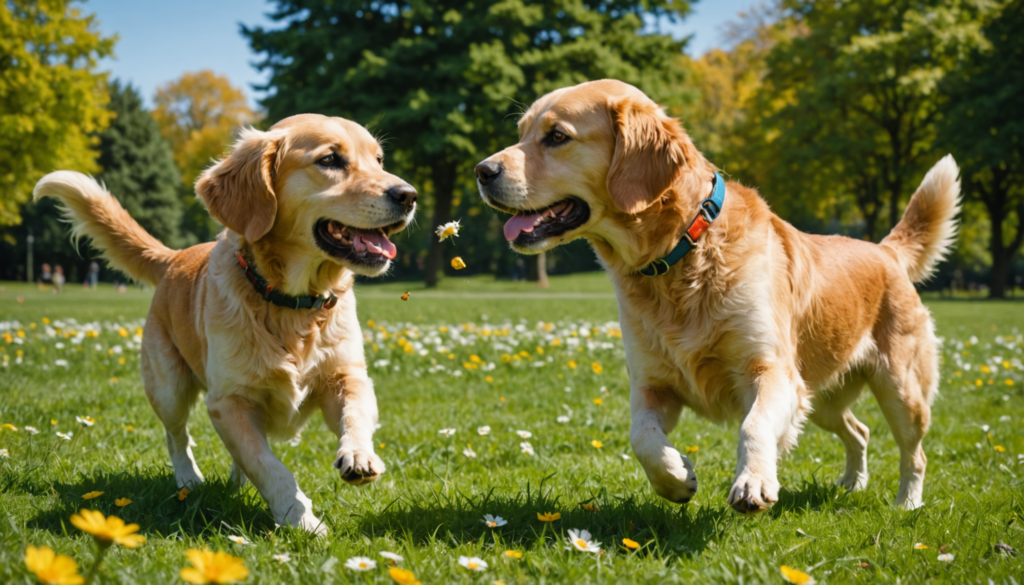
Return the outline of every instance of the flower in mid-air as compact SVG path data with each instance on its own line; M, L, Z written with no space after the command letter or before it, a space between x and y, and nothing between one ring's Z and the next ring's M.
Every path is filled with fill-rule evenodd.
M88 493L87 493L82 496L82 499L87 500L95 499L96 498L102 495L103 495L104 492L97 491L93 491Z
M127 524L121 519L115 516L105 517L100 511L83 509L79 513L71 516L70 520L72 524L81 530L90 534L97 540L101 547L106 547L114 543L130 548L135 548L147 541L145 537L135 533L140 529L138 524Z
M488 568L488 563L477 557L472 557L460 556L458 562L462 566L470 570L477 571L482 571Z
M569 529L569 534L568 543L566 547L569 550L578 550L584 552L600 553L600 543L592 540L592 536L586 529L578 531L574 529Z
M24 561L28 569L35 574L40 583L47 585L80 585L84 583L84 577L78 574L78 568L76 562L69 556L55 554L51 548L43 546L38 548L30 545L26 549Z
M115 500L115 505L118 507L124 507L132 503L132 502L133 501L128 498L119 498Z
M454 269L459 270L463 269L467 266L461 257L456 257L451 260L451 265Z
M443 436L446 437L450 437L456 433L458 429L452 428L445 428L438 431L438 434Z
M352 557L345 562L345 567L351 570L359 572L368 571L376 568L376 562L369 558L365 557Z
M439 241L443 241L451 237L457 237L461 226L458 220L446 223L436 228L435 232L439 239Z
M378 554L389 561L389 564L394 565L404 560L404 558L399 554L387 551L380 551Z
M500 516L493 516L489 514L485 514L483 522L490 528L494 528L503 526L507 524L507 521Z
M783 577L790 583L798 585L813 585L816 581L808 574L784 565L780 567L780 571Z
M420 581L415 576L411 571L397 567L392 567L388 569L388 574L394 581L400 585L422 585Z
M250 573L245 566L243 560L226 553L218 551L201 550L191 549L185 553L194 567L181 568L180 577L187 582L199 585L211 583L219 585L233 583L245 579Z
M544 513L538 513L537 516L538 520L545 522L552 522L561 519L561 514L557 512L546 512Z

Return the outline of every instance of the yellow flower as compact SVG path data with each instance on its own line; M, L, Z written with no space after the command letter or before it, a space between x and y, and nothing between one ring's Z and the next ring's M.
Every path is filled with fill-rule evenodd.
M125 431L131 432L135 432L136 428L132 425L126 425L124 428Z
M592 371L596 374L601 374L603 371L603 367L600 363L596 362L592 362L591 367Z
M129 333L126 329L122 327L123 328L119 328L118 333L121 337L128 337Z
M916 543L913 548L920 550L927 549L930 548L926 545L922 543Z
M1007 386L1011 386L1015 384L1014 383L1013 380L1009 379L1007 379L1006 378L1005 383Z
M523 557L523 553L519 551L511 550L507 550L503 553L507 556L514 559L519 559Z
M1000 453L1006 452L1004 451L1006 450L1003 446L999 445L995 445L994 448L994 450Z
M628 538L623 538L622 542L625 547L631 550L635 550L639 548L639 543Z
M459 270L466 268L465 262L460 257L456 257L451 260L451 265L454 269Z
M132 500L131 500L127 498L120 498L115 500L115 505L118 507L124 507L132 503Z
M84 577L78 574L78 568L76 563L71 557L64 555L56 555L52 549L46 546L38 548L30 545L26 549L24 561L28 569L35 574L40 583L48 585L80 585L84 583Z
M179 501L183 501L191 492L190 488L184 487L178 492L178 497Z
M815 581L811 576L801 571L800 571L784 565L780 567L780 571L783 577L790 583L798 585L812 585Z
M577 368L577 364L575 360L569 360L566 365L572 369L576 369Z
M685 448L685 452L688 453L694 453L699 451L699 446L688 446L686 447Z
M97 491L93 491L83 495L82 498L85 500L89 500L94 499L102 495L103 495L104 492Z
M595 504L587 503L585 503L580 505L581 508L587 511L594 512L600 511L600 507Z
M57 420L53 419L51 419L50 423L52 426L56 426L58 424Z
M552 513L550 512L546 512L544 513L538 513L537 516L538 520L545 522L552 522L561 519L561 514L557 512Z
M99 542L101 547L116 543L129 548L135 548L145 542L146 537L136 534L140 526L136 524L125 524L123 520L114 516L106 517L99 511L82 509L79 514L72 515L70 519L72 524L81 530L94 536Z
M603 443L601 441L597 440L591 440L591 445L595 448L599 449L603 447Z
M461 228L459 221L457 220L452 222L446 223L436 228L435 232L439 239L440 242L451 237L457 237L458 233Z
M388 569L389 576L400 585L422 585L420 581L416 579L415 575L411 571L403 569L399 567L392 567Z
M595 398L593 401L594 404L598 405L602 405L603 403L603 399L599 398Z
M492 376L488 375L489 376L485 376L485 381L489 383L493 383L494 382L494 378Z
M250 574L241 559L220 551L215 552L204 549L200 550L192 549L185 552L193 567L182 568L179 575L183 580L198 585L210 583L219 584L233 583L246 578Z
M7 423L2 424L4 425L0 425L0 428L2 428L17 432L18 429L14 425Z

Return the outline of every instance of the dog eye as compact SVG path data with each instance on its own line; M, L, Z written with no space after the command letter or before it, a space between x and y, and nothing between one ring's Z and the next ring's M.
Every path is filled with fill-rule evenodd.
M383 155L378 154L376 158L377 158L377 162L383 167L384 158Z
M552 146L558 145L568 141L569 137L564 133L560 131L554 130L545 137L544 141L547 145Z
M316 164L323 167L328 168L344 169L346 166L346 161L341 157L333 153L324 156L317 160Z

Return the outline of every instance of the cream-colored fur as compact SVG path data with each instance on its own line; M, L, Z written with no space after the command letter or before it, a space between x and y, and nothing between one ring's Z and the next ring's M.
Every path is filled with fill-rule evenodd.
M959 194L958 169L950 156L941 160L926 176L895 230L879 245L842 237L805 235L775 215L753 189L727 181L723 210L690 253L663 275L649 279L637 271L674 249L712 187L713 165L702 156L680 125L635 87L607 79L557 90L537 100L519 121L520 142L492 156L477 168L484 201L503 211L540 211L574 196L589 208L588 219L564 233L516 238L511 245L523 253L536 253L581 237L589 241L611 277L618 301L631 387L631 444L656 493L674 502L689 502L698 486L692 463L667 439L684 405L713 420L741 419L735 479L727 501L744 515L762 512L779 499L778 456L795 445L807 418L840 438L846 450L846 468L838 483L853 491L866 486L868 429L849 410L866 383L875 395L899 446L901 475L896 504L907 509L921 506L926 459L920 444L930 422L930 405L938 386L937 344L931 318L911 284L928 276L953 239Z
M61 199L76 236L88 236L114 265L138 280L157 285L144 333L141 360L144 386L151 405L166 429L167 444L178 486L196 486L204 481L191 450L187 421L191 409L204 388L209 417L233 458L233 478L240 484L250 479L268 503L276 522L318 533L327 532L291 473L272 453L267 438L295 438L313 412L320 409L329 428L340 438L334 464L344 480L357 486L374 480L386 470L371 441L379 413L372 383L368 376L352 286L354 271L373 276L387 270L387 264L370 266L323 252L312 236L315 222L323 218L366 229L381 227L392 233L405 227L414 214L415 198L400 205L385 196L386 189L407 184L383 170L380 146L363 127L343 119L304 114L283 120L268 131L246 130L230 155L203 173L196 190L214 215L229 227L214 242L178 251L168 249L142 229L103 188L84 174L62 171L45 176L34 189L36 198L51 196ZM340 298L334 309L291 309L270 304L255 291L236 259L239 252L278 289L293 295L333 292ZM346 169L323 168L317 161L333 153L346 159Z

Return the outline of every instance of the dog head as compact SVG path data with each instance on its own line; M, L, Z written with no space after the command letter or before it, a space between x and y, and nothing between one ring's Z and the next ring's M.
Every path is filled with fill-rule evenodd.
M402 230L414 217L417 193L408 183L384 170L383 152L378 142L364 127L345 119L306 113L284 119L265 132L247 128L229 155L201 174L195 189L212 216L265 254L277 259L277 272L288 272L286 280L305 280L303 272L315 274L325 262L346 267L359 274L375 276L386 271L397 250L387 236ZM299 291L307 285L298 282Z
M651 221L668 207L679 206L690 190L697 191L710 184L713 167L701 156L677 121L666 116L659 107L637 88L616 80L602 80L556 90L537 100L519 121L520 142L482 161L475 169L481 194L487 205L514 215L504 226L504 235L516 251L534 254L581 237L623 248L622 253L639 258L652 252L643 248L654 246L651 230L667 232L673 228L662 220Z

